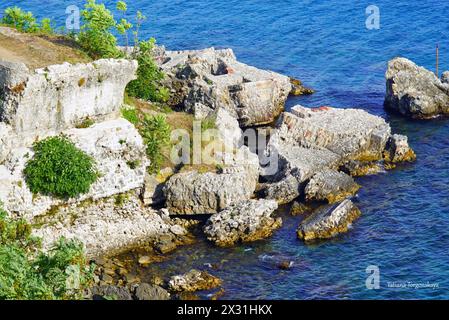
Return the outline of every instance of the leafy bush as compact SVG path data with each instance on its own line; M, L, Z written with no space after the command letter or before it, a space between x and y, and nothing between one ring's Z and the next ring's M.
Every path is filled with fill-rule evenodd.
M130 82L127 87L127 93L131 96L147 100L158 102L167 102L169 98L169 91L161 86L160 83L164 78L164 74L155 62L152 53L155 43L155 39L153 38L147 41L141 41L139 44L139 50L133 54L134 58L138 61L137 79Z
M81 46L93 59L104 58L117 58L123 56L122 52L117 48L117 40L112 32L116 27L117 24L111 12L106 8L104 4L97 4L95 0L87 0L84 9L81 13L84 23L78 37Z
M47 195L52 195L61 198L75 197L88 192L92 183L96 181L97 177L93 159L82 151L76 148L74 144L65 137L60 136L56 137L51 137L36 143L33 147L35 152L34 157L28 162L24 171L27 184L33 193L41 193Z
M41 20L41 25L39 31L44 34L53 34L54 32L53 23L50 18L45 18Z
M34 32L38 30L38 26L35 18L31 12L25 12L20 8L16 6L6 8L4 12L4 16L1 23L14 27L20 31L25 32Z
M146 115L142 124L141 133L147 146L147 150L146 151L151 163L148 169L150 173L154 173L158 172L163 161L162 149L169 145L170 141L170 127L167 122L165 116L161 115L150 116Z
M3 18L1 22L6 25L13 27L22 32L52 34L54 33L53 28L53 23L50 18L46 18L42 19L40 25L36 19L31 12L25 12L20 7L15 6L13 7L9 7L5 9Z
M23 220L16 221L7 217L6 213L0 205L0 300L9 299L74 299L81 298L84 288L89 285L93 277L94 265L87 266L83 250L82 244L73 240L60 239L48 253L43 253L39 246L40 240L31 236L31 226Z

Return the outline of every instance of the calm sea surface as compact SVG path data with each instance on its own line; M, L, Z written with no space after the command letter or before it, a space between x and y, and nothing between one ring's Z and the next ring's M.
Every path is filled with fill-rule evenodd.
M435 46L439 42L441 57L440 70L449 70L449 0L300 1L188 0L137 0L129 3L129 11L141 10L149 18L143 30L145 36L152 36L170 49L196 49L213 46L233 48L238 58L243 62L299 78L318 91L313 96L294 98L288 101L288 107L299 103L307 106L330 105L340 107L358 107L383 117L390 122L395 132L407 135L418 157L417 162L383 174L361 178L357 181L363 186L356 200L363 214L349 232L333 240L309 246L296 239L295 230L301 219L285 215L283 228L268 240L229 249L218 249L201 240L195 245L179 249L165 262L156 265L148 271L167 273L184 272L193 267L208 269L207 264L220 264L220 269L210 271L223 279L226 293L222 298L235 299L263 298L270 299L376 299L449 298L449 120L421 121L409 121L386 113L382 106L385 89L384 75L387 61L396 56L404 56L432 70L435 68ZM73 4L81 6L83 1L44 1L30 0L16 1L2 0L0 9L14 4L33 12L39 17L49 16L57 20L60 25L64 24L66 6ZM380 268L380 290L366 290L366 267L374 264ZM365 8L373 4L380 8L380 30L367 30ZM391 282L439 285L437 288L389 288ZM296 262L290 271L278 270L272 260L287 259ZM115 1L104 1L111 5Z

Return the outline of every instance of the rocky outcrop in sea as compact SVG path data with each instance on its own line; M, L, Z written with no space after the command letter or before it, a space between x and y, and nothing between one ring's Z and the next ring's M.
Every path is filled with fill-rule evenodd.
M413 118L424 119L433 118L440 115L445 115L449 114L449 89L448 72L443 73L441 80L432 72L416 65L415 63L405 58L395 58L388 63L388 68L386 72L386 94L384 104L386 108L397 112L405 116Z

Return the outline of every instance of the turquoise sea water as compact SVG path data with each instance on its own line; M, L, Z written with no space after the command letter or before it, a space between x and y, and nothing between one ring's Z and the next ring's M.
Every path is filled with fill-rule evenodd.
M254 66L273 70L299 78L318 91L313 96L293 98L287 102L289 106L299 103L308 106L330 105L340 107L359 107L386 118L395 132L407 135L419 161L388 172L359 179L362 188L356 200L363 214L349 232L333 240L308 246L296 239L295 230L301 218L285 216L284 225L271 239L230 249L218 249L202 241L195 245L182 248L170 255L170 259L152 268L165 273L183 272L193 267L208 269L207 264L222 263L218 269L210 271L223 279L226 299L251 298L284 299L393 299L414 299L449 298L449 120L411 121L386 113L382 106L385 89L384 74L388 60L400 54L430 69L435 69L435 46L439 42L441 58L440 70L449 70L449 2L445 0L433 0L311 1L228 0L224 1L137 0L129 3L130 12L139 9L150 18L144 28L144 35L157 37L158 42L172 49L196 49L212 46L233 48L239 59ZM35 13L39 17L50 16L62 24L65 20L65 10L68 5L75 4L81 5L82 1L40 1L34 0L12 1L1 1L0 8L16 4ZM366 7L374 4L380 8L380 30L369 30L365 27ZM380 270L380 290L368 290L365 285L366 269L370 265L377 265ZM389 288L388 282L438 284L437 289ZM293 268L285 271L279 270L271 260L280 258L295 261ZM104 1L110 5L115 1Z

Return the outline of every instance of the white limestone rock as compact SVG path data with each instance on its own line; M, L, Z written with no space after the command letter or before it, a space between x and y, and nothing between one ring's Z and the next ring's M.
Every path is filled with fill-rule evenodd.
M75 64L65 63L31 71L23 64L0 62L0 86L4 92L0 107L0 121L10 125L22 145L30 145L35 139L58 133L66 129L75 127L86 119L101 120L116 117L122 104L126 85L132 80L136 78L137 62L118 59L102 59L91 63Z
M389 61L386 73L386 94L384 104L386 108L396 111L403 115L414 118L427 119L440 115L449 113L449 84L447 80L447 75L443 74L442 80L438 79L434 73L422 67L420 67L408 59L399 57Z
M273 213L278 207L277 201L269 200L259 199L261 200L249 200L238 202L211 216L204 227L204 232L209 240L220 246L231 246L239 242L250 242L266 238L272 235L272 233L282 225L282 219L272 217Z
M256 68L237 61L232 49L218 50L209 48L204 50L188 51L166 51L161 58L161 67L168 75L168 86L172 88L175 103L187 111L203 110L207 107L213 110L222 107L229 111L231 115L239 120L241 126L271 123L283 109L285 101L292 88L289 78L280 74ZM197 109L200 104L201 108Z
M298 237L306 241L317 239L326 239L331 238L341 233L347 232L353 221L357 219L360 215L360 210L351 202L353 201L347 199L335 205L329 205L318 209L308 217L304 219L298 228L297 233Z
M143 246L157 242L162 237L172 237L175 242L176 236L170 231L175 224L162 218L155 210L141 206L139 199L135 195L129 194L122 203L118 206L115 197L111 197L90 203L73 204L59 207L53 215L36 218L34 222L41 227L33 229L33 235L43 238L43 248L47 250L56 241L61 237L80 240L84 245L87 256L91 258L118 253L127 249L139 246Z
M78 202L89 198L98 199L142 187L144 182L145 171L148 163L142 138L132 124L123 119L101 122L85 129L70 129L63 133L79 148L94 158L100 177L91 187L89 192L74 199L69 199L68 202ZM33 195L27 186L23 175L23 171L28 160L32 158L33 153L31 148L17 148L11 152L4 164L0 166L0 199L4 204L5 209L12 214L30 219L35 216L43 214L53 206L61 204L62 200L40 195ZM129 161L139 164L134 168L130 168Z

